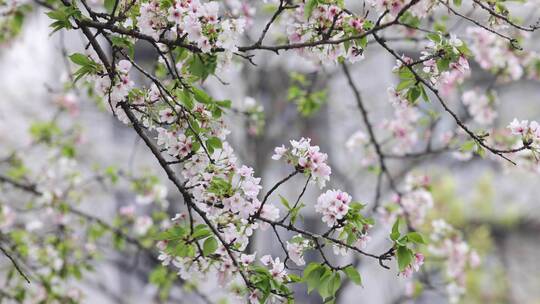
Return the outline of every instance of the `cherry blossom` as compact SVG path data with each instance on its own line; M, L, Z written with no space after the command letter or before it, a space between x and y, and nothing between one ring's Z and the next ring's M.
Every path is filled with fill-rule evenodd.
M289 258L298 266L302 266L306 264L303 255L305 250L311 247L310 242L302 237L302 235L297 235L291 239L291 241L286 242L286 246Z
M27 216L14 205L0 206L0 233L14 244L9 249L17 252L23 243L27 248L17 253L26 266L40 265L36 278L47 277L47 289L38 283L30 297L46 303L57 293L59 298L81 299L80 291L63 284L72 278L58 276L80 263L81 250L88 260L101 252L102 235L120 244L126 241L157 261L149 280L165 295L175 272L197 292L198 283L215 277L223 292L249 303L293 301L291 284L299 282L312 285L314 279L331 278L358 280L353 270L339 259L327 259L328 247L336 255L372 259L385 268L391 260L398 263L399 275L410 279L431 256L451 302L457 302L465 293L467 272L481 264L481 256L458 230L435 216L437 203L430 177L412 172L405 166L410 160L448 152L456 158L473 159L474 154L539 168L537 154L540 147L540 125L535 121L513 119L505 130L497 125L497 83L524 78L540 79L538 52L517 50L516 44L526 39L535 27L520 26L504 4L497 4L500 15L478 1L474 8L489 17L477 22L474 15L460 16L461 4L423 0L368 0L362 12L339 1L265 1L258 3L240 0L212 1L186 0L116 3L93 1L80 7L63 3L34 3L10 0L0 8L4 20L0 44L18 33L29 5L41 5L52 20L53 33L67 30L83 34L85 49L69 56L67 70L73 80L59 89L51 88L55 108L74 117L82 111L78 101L91 98L131 129L144 143L170 183L168 188L156 177L108 167L89 170L98 177L89 177L77 168L75 148L85 138L63 134L64 120L53 119L50 126L32 125L32 145L47 147L44 168L24 159L34 157L18 151L1 163L9 169L0 182L34 197L26 207L39 211L39 218ZM237 87L247 66L279 65L283 56L298 64L301 73L333 75L341 65L359 109L363 129L346 129L348 154L364 167L362 178L376 182L374 201L353 202L350 194L336 189L321 191L330 181L329 156L307 136L313 130L302 130L300 139L275 147L272 159L286 162L293 170L273 186L261 178L267 175L247 165L254 160L234 150L264 134L264 106L275 101L248 86L245 91L255 98L219 89L219 83ZM387 89L388 104L380 103L381 109L365 103L347 67L366 59L375 46L397 61L392 70L398 82ZM111 223L77 209L87 191L86 181L130 183L132 201L120 205ZM380 254L364 251L376 236L368 230L381 224L394 225L385 239L389 247ZM273 238L285 259L252 249L256 233ZM493 85L484 88L467 85L475 62L494 76ZM303 211L313 208L327 228L314 232L297 220ZM153 49L157 58L148 70L133 53L135 46L143 43ZM289 259L297 266L305 266L305 251L312 250L319 260L300 269L308 278L288 274ZM295 198L282 186L298 174L304 178L305 185ZM477 26L463 30L445 25L446 16L471 21ZM455 95L459 95L468 115L455 111ZM169 189L174 189L174 209L167 209ZM245 131L245 136L228 140L231 130ZM332 298L328 290L317 288L324 301ZM329 111L331 119L343 119L347 116ZM401 54L402 46L412 43L407 56ZM407 295L416 295L411 284L408 279ZM43 242L43 231L49 231L51 241ZM317 184L319 189L308 189L309 181ZM247 128L237 128L236 116ZM315 202L310 191L318 191ZM308 270L318 275L309 278ZM262 51L273 54L263 58ZM376 223L370 215L379 215Z
M266 255L260 258L262 264L269 267L272 277L279 282L281 282L287 279L287 272L285 269L285 265L280 260L277 256L274 260L270 255Z
M416 253L413 260L411 264L404 269L401 273L405 278L412 277L410 276L414 273L412 272L418 272L420 268L424 263L424 258L423 254L419 253Z
M483 125L488 125L492 124L497 115L496 111L492 107L494 96L480 95L476 91L472 90L463 93L462 98L463 103L468 107L469 112L477 123Z
M290 140L291 148L286 148L283 146L275 148L275 154L271 157L275 160L279 160L285 157L286 161L302 172L312 175L314 181L316 181L320 188L323 188L328 180L330 179L331 169L326 163L328 156L327 154L320 152L319 146L310 146L311 139L307 138L302 138L298 141L294 140Z
M351 197L348 193L337 190L329 190L324 193L320 195L315 206L315 211L322 214L322 221L330 227L334 226L341 220L342 220L349 210L349 204L351 201Z

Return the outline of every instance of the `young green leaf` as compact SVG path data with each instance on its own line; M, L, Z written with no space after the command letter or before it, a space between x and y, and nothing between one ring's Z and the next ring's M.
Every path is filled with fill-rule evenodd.
M308 20L311 15L313 11L317 5L318 4L318 0L308 0L305 5L304 10L305 18Z
M405 246L399 246L397 249L397 259L399 270L399 271L403 271L407 266L409 266L413 259L413 255L412 251Z
M218 243L214 237L210 237L206 239L203 244L203 252L204 256L207 256L213 253L217 250L218 246Z
M417 232L411 232L406 235L409 241L412 242L419 244L426 244L426 242L421 234Z
M291 208L290 204L289 204L288 200L281 195L279 195L281 203L288 209L286 210L290 210Z
M392 228L392 233L391 231L390 238L394 241L395 241L399 238L401 234L399 229L400 223L401 218L397 218L397 219L394 224Z
M343 270L349 279L354 283L358 285L361 285L362 283L361 277L358 271L354 266L351 265L347 267L343 269Z

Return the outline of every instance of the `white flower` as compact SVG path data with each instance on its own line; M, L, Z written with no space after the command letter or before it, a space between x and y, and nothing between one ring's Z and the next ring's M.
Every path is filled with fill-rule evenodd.
M330 228L336 225L338 220L340 220L348 213L349 207L349 203L351 202L351 198L349 194L345 192L338 190L329 190L324 193L320 195L315 206L315 211L322 214L322 221L326 223Z
M275 257L274 261L270 255L266 255L261 258L261 263L266 266L270 267L270 272L272 276L276 281L281 282L285 279L287 278L287 273L285 269L285 264L280 261L279 257Z
M256 253L250 255L242 254L241 254L240 258L240 262L245 266L246 266L253 263L255 260Z
M140 235L145 235L151 227L153 224L153 219L148 216L140 216L142 217L138 217L135 221L134 230L135 234Z
M310 242L307 240L303 239L301 235L299 233L298 235L292 238L291 242L288 241L286 244L286 248L288 253L289 258L298 266L302 266L305 265L305 261L303 256L303 252L308 248L310 247Z
M159 113L160 118L160 122L165 123L171 124L172 123L176 120L176 115L172 109L168 108L161 110Z
M272 159L277 160L281 159L286 152L287 152L287 147L286 149L284 145L280 146L282 147L276 147L274 150L274 156L273 154Z
M528 124L529 124L528 120L526 120L518 121L515 117L514 120L506 127L510 129L512 134L515 135L523 135L527 132L528 128Z

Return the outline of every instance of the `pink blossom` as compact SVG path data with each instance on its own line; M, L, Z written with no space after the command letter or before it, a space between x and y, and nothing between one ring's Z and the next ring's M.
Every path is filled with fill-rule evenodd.
M125 217L130 218L134 217L135 213L135 206L133 205L128 205L120 207L119 212L120 215Z
M362 250L366 248L368 243L370 242L371 238L372 237L365 235L363 235L358 238L358 240L354 243L354 247L355 247Z
M305 265L305 261L303 255L303 253L306 249L311 247L309 241L305 239L304 240L300 234L292 238L290 242L289 241L286 243L286 247L288 254L289 258L298 266L301 266Z
M285 265L280 260L277 256L274 260L270 255L266 255L261 258L261 263L266 266L270 267L270 273L275 280L279 282L283 282L287 277L287 272L285 269Z
M290 141L292 149L288 149L283 146L275 148L275 153L272 158L278 160L284 157L286 158L287 162L299 167L306 173L311 173L312 177L316 181L320 188L323 188L328 180L330 179L331 169L326 163L328 157L326 153L321 153L319 146L310 146L311 139L307 138L302 138L298 141L294 140Z
M352 201L350 195L345 192L338 190L329 190L324 193L320 195L315 206L315 211L322 214L322 221L326 223L330 228L336 225L338 220L341 220L348 212L349 208L348 204Z
M510 129L512 134L515 135L523 135L527 132L529 123L528 120L526 120L518 121L515 117L514 120L506 127Z

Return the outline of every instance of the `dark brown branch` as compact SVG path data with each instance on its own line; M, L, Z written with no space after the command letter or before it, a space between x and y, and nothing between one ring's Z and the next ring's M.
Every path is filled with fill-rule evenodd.
M447 113L453 118L457 125L482 147L515 165L516 163L504 155L505 154L518 152L524 150L530 149L532 147L525 145L515 149L497 149L486 144L484 138L477 135L466 126L452 109L447 104L441 96L438 90L434 87L426 80L419 75L412 67L407 66L407 64L399 54L388 46L385 41L380 38L377 34L373 34L374 37L379 44L406 67L415 77L417 81L427 87L436 97L438 101Z
M259 217L263 209L263 208L267 201L270 195L281 185L289 180L301 171L295 170L287 176L281 180L276 183L265 195L257 212L254 216L254 218L255 218Z
M480 1L478 0L472 0L483 9L489 12L489 14L493 16L502 20L511 26L520 30L532 32L540 28L540 27L537 22L537 24L529 27L525 27L517 24L510 20L508 17L498 13L491 8Z
M494 34L504 39L509 41L512 47L519 50L523 50L522 49L519 45L518 40L508 36L507 36L494 30L489 27L482 24L474 19L460 13L455 10L448 4L443 1L438 1L441 3L445 6L447 7L447 9L455 15L468 21Z
M11 262L14 267L20 275L24 278L26 282L30 284L31 283L29 279L18 264L14 257L2 246L0 244L0 250Z

